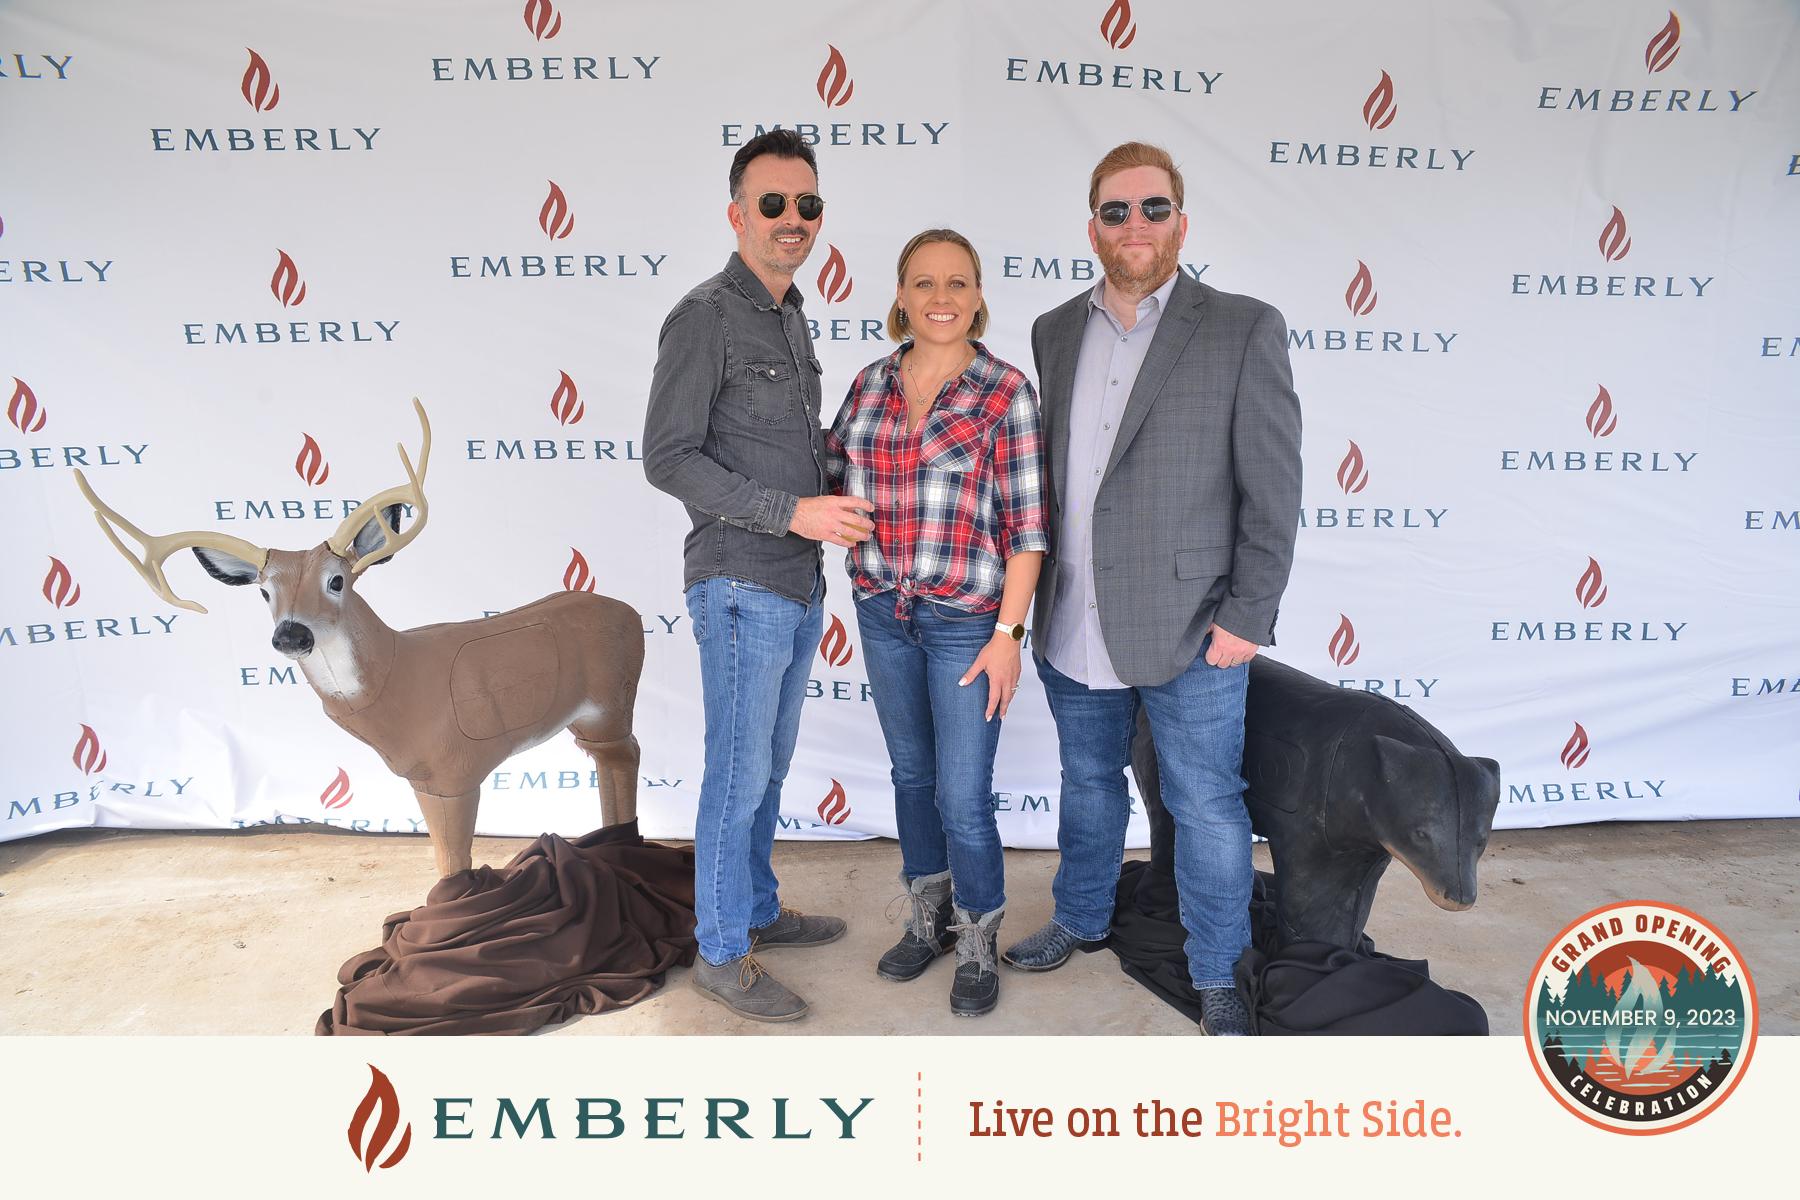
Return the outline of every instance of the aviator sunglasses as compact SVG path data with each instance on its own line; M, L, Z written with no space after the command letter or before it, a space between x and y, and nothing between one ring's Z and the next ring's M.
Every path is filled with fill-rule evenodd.
M1176 210L1174 202L1167 196L1150 196L1137 201L1115 200L1104 202L1094 211L1101 224L1110 227L1116 227L1125 223L1129 218L1132 207L1137 207L1147 222L1160 223L1168 220Z
M764 218L773 220L781 216L786 210L788 198L783 193L771 191L761 194L757 199L758 210ZM809 222L819 219L825 205L823 198L813 193L803 193L794 198L796 212L801 219Z

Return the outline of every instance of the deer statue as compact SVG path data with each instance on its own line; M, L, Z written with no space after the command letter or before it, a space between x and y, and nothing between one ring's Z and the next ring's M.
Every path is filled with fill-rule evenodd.
M424 437L416 471L403 445L398 448L408 481L363 501L326 541L306 551L268 550L227 534L197 530L149 537L97 497L79 469L74 476L108 538L158 596L180 608L205 614L204 606L175 596L163 572L169 555L190 548L208 574L228 586L258 584L275 620L272 647L298 663L333 722L377 751L390 769L413 787L443 876L469 869L481 782L499 763L567 728L597 766L603 824L610 826L635 820L639 747L633 735L633 708L644 656L641 617L618 599L567 590L486 619L394 630L353 589L366 567L386 562L421 532L428 514L424 484L432 436L423 405L413 399ZM121 530L142 546L141 558L120 537ZM407 506L415 515L403 533L400 527Z

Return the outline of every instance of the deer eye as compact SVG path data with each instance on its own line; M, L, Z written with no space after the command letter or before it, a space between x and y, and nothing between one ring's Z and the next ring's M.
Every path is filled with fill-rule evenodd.
M259 588L262 597L267 601L270 599L270 594L267 588Z
M328 582L328 590L335 594L343 592L344 586L343 576L341 575L333 575Z

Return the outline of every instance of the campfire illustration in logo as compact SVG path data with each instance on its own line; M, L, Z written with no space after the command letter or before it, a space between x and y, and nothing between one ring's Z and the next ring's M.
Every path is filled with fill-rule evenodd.
M1386 129L1392 122L1397 114L1397 108L1395 104L1393 82L1388 72L1383 70L1377 84L1367 96L1362 109L1363 117L1369 129L1375 131Z
M1101 20L1099 28L1102 36L1114 50L1126 50L1135 39L1137 30L1132 17L1130 0L1114 0Z
M82 723L81 732L72 755L73 764L87 776L106 769L108 758L101 746L97 735L91 726Z
M523 9L524 23L535 39L540 41L555 38L562 28L562 19L551 0L528 0Z
M1675 13L1671 9L1666 25L1647 42L1644 56L1648 73L1658 73L1668 68L1674 61L1680 50L1680 23Z
M347 1130L349 1144L354 1156L365 1165L365 1172L371 1172L378 1166L384 1170L394 1167L405 1157L410 1148L412 1129L410 1122L406 1124L393 1151L385 1160L376 1162L388 1147L400 1125L401 1109L396 1091L388 1076L369 1063L372 1078L368 1090L353 1114ZM373 1129L369 1128L371 1118L375 1119Z
M1340 624L1329 641L1328 652L1334 663L1342 668L1352 665L1360 655L1360 647L1353 624L1346 615L1340 613Z
M817 286L819 294L829 303L841 303L849 298L852 292L854 280L849 274L845 258L835 245L828 245L829 252L827 260L818 273Z
M818 76L816 90L821 100L829 107L841 107L848 103L854 92L854 81L850 76L845 58L834 45L828 45L828 57Z
M1617 420L1612 399L1608 390L1604 385L1600 385L1595 399L1588 409L1585 420L1587 428L1595 438L1603 438L1611 435L1617 429Z
M326 809L335 809L347 806L353 799L350 780L345 769L340 767L334 778L320 794L321 805Z
M242 77L241 90L246 101L258 112L272 111L277 105L280 95L279 86L274 83L271 71L262 56L254 50L246 48L249 55L249 63Z
M539 226L551 240L567 239L573 231L574 220L571 208L565 194L558 184L548 180L549 189L539 215Z
M330 469L329 463L325 461L320 444L309 434L303 433L303 444L294 464L296 472L305 482L314 487L323 485L328 480Z
M848 803L845 791L841 783L833 777L831 788L819 804L817 810L820 820L826 825L842 825L848 819L852 810Z
M822 637L819 648L821 656L833 667L843 667L849 664L854 656L846 625L835 613L831 618L830 625Z
M42 593L53 606L59 609L73 605L80 600L81 589L74 581L68 567L58 558L51 556L49 561L51 565L42 583Z
M560 383L554 391L550 403L551 412L561 424L568 425L580 422L585 414L585 405L580 399L576 384L568 373L560 371Z
M1585 764L1589 757L1590 745L1589 735L1581 723L1575 722L1573 731L1561 751L1559 757L1562 764L1570 770L1578 769Z
M571 558L563 576L563 586L565 590L591 593L595 592L595 582L587 560L580 550L571 547Z
M38 433L45 427L47 412L39 403L32 389L23 381L14 376L14 387L7 409L7 420L22 433Z
M1580 577L1575 589L1575 593L1583 608L1597 608L1607 599L1608 589L1604 583L1603 573L1600 566L1594 558L1589 556L1587 568Z
M270 282L271 293L285 308L300 305L306 297L306 286L293 259L284 251L278 249L278 261Z
M1606 259L1614 262L1622 260L1629 252L1632 244L1628 232L1626 221L1620 209L1614 206L1611 217L1603 229L1598 241L1599 248Z
M1366 486L1369 481L1369 473L1365 467L1363 454L1356 442L1352 439L1348 444L1348 450L1339 466L1336 477L1338 484L1346 494L1360 493Z
M1347 307L1352 314L1358 316L1366 316L1374 311L1379 296L1374 289L1371 272L1364 262L1358 259L1357 270L1345 293L1345 300Z

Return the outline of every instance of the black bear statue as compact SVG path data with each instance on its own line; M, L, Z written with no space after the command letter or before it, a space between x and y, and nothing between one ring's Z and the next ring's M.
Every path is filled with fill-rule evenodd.
M1281 945L1310 940L1355 949L1367 921L1380 877L1392 859L1410 869L1432 901L1446 910L1466 910L1476 901L1477 864L1487 844L1499 799L1500 773L1496 761L1462 755L1445 736L1411 709L1383 695L1338 688L1260 654L1249 665L1243 773L1252 828L1270 843ZM1173 821L1161 803L1158 763L1147 717L1141 709L1131 760L1151 823L1152 870L1173 876Z

